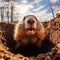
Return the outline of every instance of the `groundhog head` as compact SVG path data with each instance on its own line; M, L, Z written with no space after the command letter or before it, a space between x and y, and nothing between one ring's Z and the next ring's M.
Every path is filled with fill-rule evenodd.
M31 35L35 34L37 29L37 18L33 15L28 15L24 17L23 20L24 24L23 22L24 26L24 30L26 31L26 34Z

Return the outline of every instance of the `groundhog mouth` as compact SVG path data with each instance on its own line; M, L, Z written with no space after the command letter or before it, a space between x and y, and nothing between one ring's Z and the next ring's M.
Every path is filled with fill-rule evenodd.
M35 28L27 28L27 33L28 35L32 35L35 34L36 30Z
M37 30L34 28L27 28L27 30L32 31L33 30Z

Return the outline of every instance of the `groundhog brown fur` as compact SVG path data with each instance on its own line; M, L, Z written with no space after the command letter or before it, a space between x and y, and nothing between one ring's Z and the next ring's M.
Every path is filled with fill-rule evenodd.
M20 45L30 45L28 44L36 45L40 45L45 36L45 30L43 24L37 20L37 18L33 15L28 15L23 18L23 23L19 22L16 24L14 32L14 39L17 43L17 44L16 48L17 47ZM20 42L20 43L19 44L19 42Z

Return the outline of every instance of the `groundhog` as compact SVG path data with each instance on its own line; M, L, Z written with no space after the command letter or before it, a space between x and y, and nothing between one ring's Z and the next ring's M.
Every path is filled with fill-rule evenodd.
M45 53L50 50L53 45L54 44L47 39L49 38L45 39L46 37L45 29L43 25L36 17L37 16L32 15L28 15L24 17L22 23L20 22L17 23L14 30L14 39L16 42L16 43L15 47L16 51L21 52L22 52L23 55L32 56L34 56L35 54L35 56L40 53ZM50 46L50 47L49 48L49 46ZM20 51L18 51L18 50L19 50ZM26 52L23 52L24 51Z
M29 44L34 45L40 45L45 36L45 31L44 27L41 22L40 23L34 15L28 15L23 18L23 22L22 25L19 21L15 27L14 34L14 40L17 42L16 47L16 48L20 46L18 45L31 45Z

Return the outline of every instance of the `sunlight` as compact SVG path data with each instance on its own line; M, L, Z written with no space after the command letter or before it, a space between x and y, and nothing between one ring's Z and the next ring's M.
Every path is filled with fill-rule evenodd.
M16 5L15 7L15 11L19 13L19 14L23 16L24 15L29 14L27 13L31 13L31 9L34 7L31 5L21 4L23 5Z
M19 10L20 10L19 13L22 14L26 14L28 10L29 10L27 6L21 6Z

